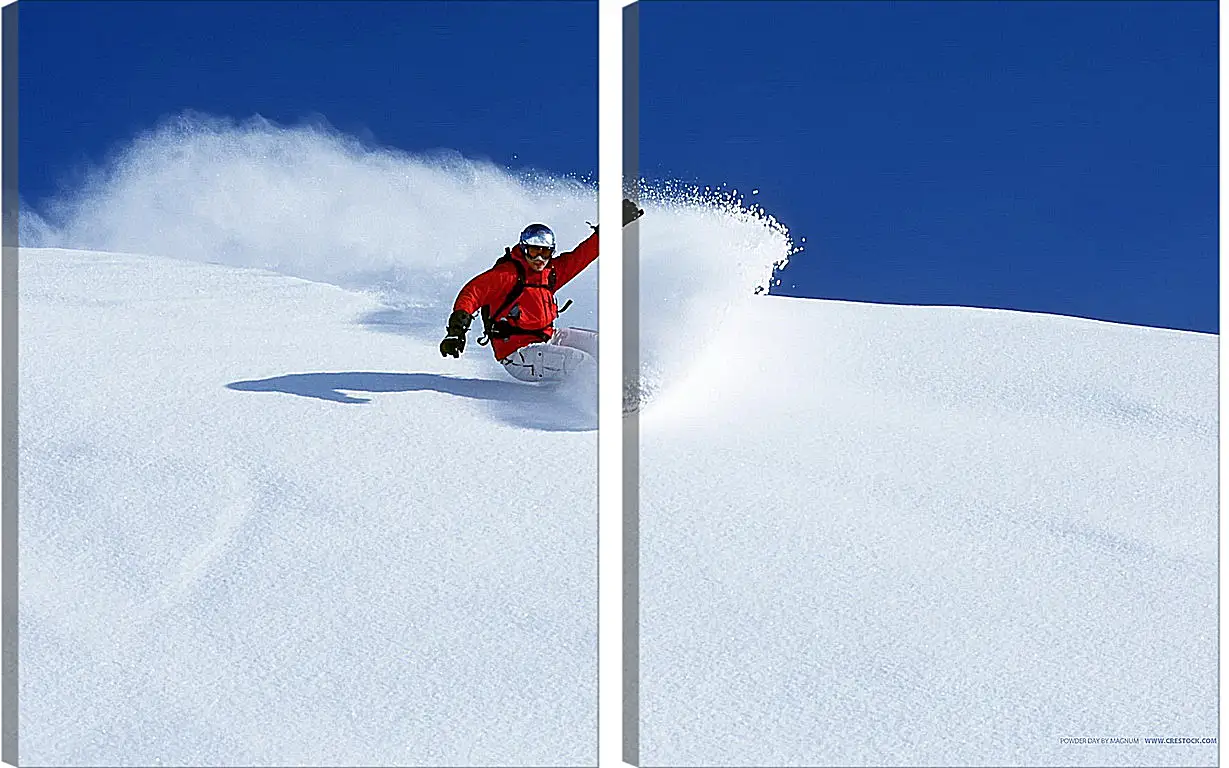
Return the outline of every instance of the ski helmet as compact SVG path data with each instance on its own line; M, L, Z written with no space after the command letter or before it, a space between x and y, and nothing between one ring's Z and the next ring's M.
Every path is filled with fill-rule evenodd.
M554 234L550 228L543 224L531 224L522 231L519 243L524 246L547 247L553 253L555 249L555 239Z

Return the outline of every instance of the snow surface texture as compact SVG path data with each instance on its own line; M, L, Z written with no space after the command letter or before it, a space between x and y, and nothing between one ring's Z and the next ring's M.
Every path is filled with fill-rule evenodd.
M517 178L458 158L424 159L368 149L325 131L193 119L170 124L130 147L63 205L23 221L23 246L20 267L20 757L22 765L583 765L597 762L597 507L595 374L553 391L513 382L475 338L460 360L442 359L437 348L453 299L465 279L493 263L528 221L549 221L564 243L580 241L597 206L592 189L577 181ZM568 320L596 316L594 269L560 292L577 300Z
M596 747L596 431L570 428L554 394L512 382L480 355L445 362L431 345L372 331L359 321L376 303L340 289L264 272L114 254L23 250L21 268L20 756L23 765L591 765Z
M761 297L725 325L685 380L659 391L641 414L641 764L649 766L928 765L1028 766L1107 765L1216 765L1216 745L1146 745L1144 737L1215 737L1217 724L1217 337L1045 315L963 308L924 308ZM1070 745L1061 738L1140 738L1139 744Z
M23 211L23 244L95 251L23 250L21 269L21 759L27 765L592 765L596 756L596 457L592 389L534 390L509 381L483 348L443 361L435 348L453 295L531 220L550 222L566 245L581 240L596 209L592 187L579 181L517 176L455 157L419 158L376 150L327 131L186 118L145 136L40 218ZM1215 747L1061 744L1062 737L1213 736L1216 732L1216 337L1014 312L862 305L755 296L792 250L787 232L769 217L695 193L645 189L641 237L641 752L644 765L1214 765ZM593 268L561 293L576 300L564 323L596 328ZM548 476L523 477L527 456Z

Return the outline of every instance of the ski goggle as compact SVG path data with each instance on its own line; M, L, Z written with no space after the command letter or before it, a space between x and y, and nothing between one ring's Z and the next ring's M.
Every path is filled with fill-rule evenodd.
M544 262L550 259L553 253L553 249L546 246L526 245L521 245L527 259Z

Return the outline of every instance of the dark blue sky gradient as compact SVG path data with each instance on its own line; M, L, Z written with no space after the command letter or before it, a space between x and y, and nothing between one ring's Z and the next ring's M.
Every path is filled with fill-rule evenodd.
M164 117L190 110L241 120L257 114L286 125L321 116L336 128L378 144L416 152L445 148L513 167L595 177L597 169L597 3L591 2L53 2L22 0L19 10L19 183L24 200L36 203L76 176L85 161L95 162Z
M648 177L761 190L754 198L807 242L773 293L878 302L954 304L1031 310L1201 331L1217 331L1218 121L1217 3L1213 2L707 2L648 0L641 5L641 171Z

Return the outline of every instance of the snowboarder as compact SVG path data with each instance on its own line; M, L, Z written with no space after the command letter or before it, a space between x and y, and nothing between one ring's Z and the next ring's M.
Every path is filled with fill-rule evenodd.
M597 359L597 332L579 328L555 328L554 323L561 310L555 301L555 291L571 280L598 257L598 228L572 251L555 256L556 245L553 231L544 224L531 224L523 230L517 245L508 249L492 268L471 279L460 291L447 324L447 334L440 344L441 355L458 358L464 350L473 315L481 309L484 328L479 344L489 343L495 357L514 378L529 382L554 382L563 380L587 359ZM623 222L625 226L644 213L631 200L623 200Z

